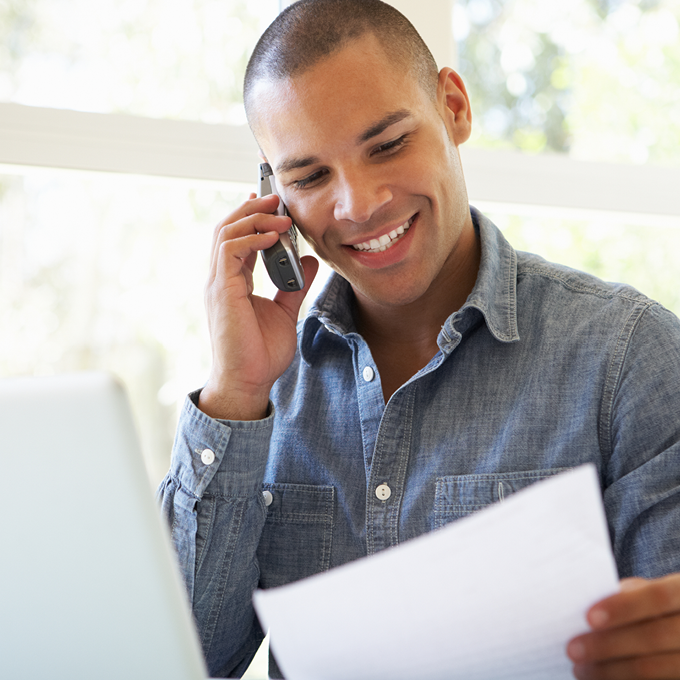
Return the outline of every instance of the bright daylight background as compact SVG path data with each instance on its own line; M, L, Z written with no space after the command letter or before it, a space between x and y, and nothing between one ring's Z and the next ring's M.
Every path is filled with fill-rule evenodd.
M102 367L122 376L130 392L152 483L157 484L167 468L177 413L186 393L205 381L211 356L201 300L212 227L252 190L256 158L243 167L243 184L14 165L0 166L0 375L43 374ZM472 97L474 132L468 146L488 149L491 169L495 152L520 151L537 159L547 155L593 162L661 166L675 172L680 162L680 2L676 0L456 0L451 25L458 52L458 66ZM241 82L246 60L259 34L278 12L278 0L0 0L0 123L3 103L160 119L192 120L219 126L243 125ZM551 208L477 201L471 199L497 222L514 245L610 279L629 282L679 313L678 259L680 228L676 217L574 212Z
M71 170L68 152L50 168L18 162L0 168L0 376L53 373L87 369L108 369L121 376L129 389L152 485L157 484L167 468L177 414L187 392L204 383L211 356L201 300L212 227L252 190L256 158L244 163L241 184L188 179ZM517 150L535 160L554 157L608 164L659 166L675 178L680 161L680 0L456 0L450 29L456 40L458 65L472 98L474 133L467 146L488 149L488 170L498 167L494 155ZM240 86L246 61L258 35L280 10L276 0L0 0L0 127L9 104L161 119L189 120L225 127L244 124ZM520 205L477 200L470 198L493 218L517 248L530 250L608 279L628 282L680 313L679 261L680 227L677 208L671 216L562 210L560 205ZM410 4L415 25L418 3L401 1L399 7ZM678 196L679 187L668 181L667 192ZM253 672L266 675L266 664ZM601 165L604 178L612 166Z

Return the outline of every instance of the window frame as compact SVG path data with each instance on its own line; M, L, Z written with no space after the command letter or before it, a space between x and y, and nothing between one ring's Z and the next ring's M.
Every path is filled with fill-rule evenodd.
M0 164L15 166L34 166L254 184L257 159L257 146L247 126L145 118L131 115L92 113L0 103ZM672 188L680 186L680 168L645 165L587 162L548 153L532 155L519 152L479 149L462 145L461 152L470 201L519 206L533 206L570 211L601 211L633 218L652 217L676 224L680 215L680 202L676 200ZM439 64L455 63L455 46L451 24L454 0L431 0L424 13L421 0L391 0L393 4L411 19L432 50ZM290 2L278 0L281 8Z

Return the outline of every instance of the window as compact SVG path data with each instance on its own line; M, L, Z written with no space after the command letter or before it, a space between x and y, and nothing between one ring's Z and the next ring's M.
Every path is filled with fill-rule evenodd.
M106 367L121 375L129 389L153 483L166 471L177 411L187 391L201 385L211 361L201 297L212 229L254 186L256 147L244 123L239 89L245 62L257 36L279 10L279 0L181 0L177 2L117 0L6 0L0 4L0 306L3 335L0 339L0 375ZM672 0L574 0L559 6L539 0L431 0L425 13L415 0L393 0L425 36L442 65L456 43L460 70L473 100L473 138L461 150L472 203L485 210L517 246L612 279L623 279L680 312L673 259L680 232L680 208L674 194L680 183L680 43L678 39L679 5Z
M679 38L680 6L675 0L573 0L568 3L549 4L540 0L457 0L452 22L459 49L459 69L467 82L478 114L472 144L492 148L514 148L533 153L546 152L564 153L581 160L628 163L658 163L680 165L680 43Z
M278 13L279 0L177 0L171 3L160 0L99 0L95 3L84 0L5 0L0 7L0 100L34 106L104 113L125 113L154 118L186 119L212 123L245 124L241 92L242 76L251 50L260 33Z

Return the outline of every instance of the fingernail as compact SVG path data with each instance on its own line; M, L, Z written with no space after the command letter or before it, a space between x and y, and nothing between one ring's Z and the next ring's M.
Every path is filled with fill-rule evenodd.
M609 615L604 610L598 609L594 609L590 614L588 618L592 626L597 627L601 627L607 624L609 619Z
M583 659L585 655L585 647L582 642L578 641L571 641L568 645L567 650L568 656L574 661L579 661Z

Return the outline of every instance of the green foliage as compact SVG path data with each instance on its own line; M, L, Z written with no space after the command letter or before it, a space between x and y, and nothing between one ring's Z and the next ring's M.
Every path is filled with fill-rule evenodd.
M613 162L653 162L678 164L680 155L680 3L673 0L571 0L567 3L548 3L543 0L458 0L453 24L459 38L460 70L471 94L474 118L473 145L512 148L528 152L555 151L583 159Z
M35 7L37 0L0 0L0 50L0 71L9 70L27 53L36 24L36 11Z

